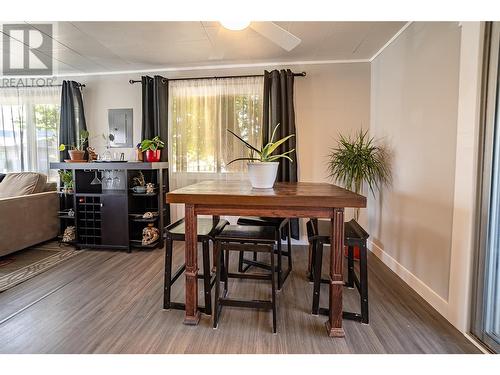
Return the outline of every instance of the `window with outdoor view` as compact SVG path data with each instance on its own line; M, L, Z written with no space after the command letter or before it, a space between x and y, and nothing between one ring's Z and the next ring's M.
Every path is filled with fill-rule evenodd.
M32 171L40 172L48 175L50 180L56 181L58 172L49 169L49 163L59 161L58 138L60 87L38 87L36 88L0 88L0 172L5 173L9 172Z
M225 129L230 129L252 144L260 147L262 140L261 130L263 81L263 77L242 77L240 78L189 80L170 81L169 86L169 117L170 149L169 163L171 175L171 189L206 179L223 178L240 178L241 173L246 170L246 164L241 161L228 166L229 161L235 158L248 155L248 149Z

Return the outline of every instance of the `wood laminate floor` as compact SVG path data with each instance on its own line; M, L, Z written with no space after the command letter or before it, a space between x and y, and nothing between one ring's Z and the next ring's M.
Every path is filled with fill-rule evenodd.
M164 252L160 250L131 253L87 250L50 270L0 294L0 353L479 353L476 348L429 305L374 256L369 256L370 308L370 325L364 325L351 321L344 321L345 339L328 338L324 325L326 317L310 315L312 286L305 277L307 256L307 247L297 246L294 250L294 269L278 298L278 335L271 334L271 312L224 307L218 329L213 331L210 316L203 315L199 326L191 327L182 325L183 311L162 311L162 296ZM231 280L229 292L239 296L260 298L268 296L268 283L245 280ZM359 307L356 291L345 289L345 308L353 310ZM184 283L181 279L173 288L173 298L182 299ZM173 262L178 265L183 258L183 246L178 244ZM327 285L322 285L321 306L327 306Z

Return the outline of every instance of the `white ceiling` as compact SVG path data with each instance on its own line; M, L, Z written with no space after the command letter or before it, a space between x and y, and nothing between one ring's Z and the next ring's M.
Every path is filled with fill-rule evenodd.
M225 29L217 22L58 22L54 24L53 40L55 73L61 75L155 69L226 64L246 64L272 62L369 59L400 29L404 26L405 22L275 22L279 25L300 38L302 42L294 49L288 52L250 28L240 31L230 31Z

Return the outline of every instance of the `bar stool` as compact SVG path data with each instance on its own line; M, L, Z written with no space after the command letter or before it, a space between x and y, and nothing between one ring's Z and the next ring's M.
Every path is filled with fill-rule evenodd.
M366 241L369 235L354 219L344 224L344 242L348 249L348 264L347 281L344 285L351 288L355 286L360 295L361 313L343 312L343 318L346 319L360 321L365 324L369 324L368 293L367 256ZM328 309L319 308L320 290L321 283L329 284L329 280L321 279L321 274L323 250L323 244L330 244L331 225L330 221L311 219L306 223L309 242L312 248L311 265L310 273L314 283L313 293L312 314L328 314ZM360 273L359 280L354 269L354 246L358 246L360 250Z
M247 308L272 309L273 333L276 333L276 282L274 258L275 228L267 226L251 226L227 225L215 238L216 276L215 304L214 311L213 327L217 328L220 315L223 306L229 306ZM266 280L271 282L271 300L239 300L228 297L228 280L231 278L261 280ZM258 253L268 253L270 256L270 273L229 273L230 257L230 251L250 251ZM221 278L224 283L224 290L222 296L220 292Z
M281 290L284 283L288 277L292 269L291 233L291 224L289 218L246 217L240 217L237 222L238 225L245 226L269 226L274 228L275 232L276 244L277 264L276 271L278 274L278 290ZM243 252L241 251L239 263L239 272L244 272L252 266L265 269L270 269L269 264L257 261L257 253L253 251L253 260L244 258ZM281 240L286 227L287 247L287 251L282 251ZM283 274L282 259L283 255L288 258L288 267L285 274Z
M205 307L199 307L199 310L211 316L211 289L215 281L215 277L211 278L210 264L209 243L229 222L225 220L214 220L211 218L197 218L197 241L202 243L203 265L203 273L198 275L198 279L203 279L204 283L204 291ZM172 261L173 245L174 241L185 241L185 223L183 218L166 227L164 231L166 240L165 272L164 285L164 300L163 309L174 309L185 310L185 303L171 302L171 287L184 271L186 267L185 263L178 268L172 278Z

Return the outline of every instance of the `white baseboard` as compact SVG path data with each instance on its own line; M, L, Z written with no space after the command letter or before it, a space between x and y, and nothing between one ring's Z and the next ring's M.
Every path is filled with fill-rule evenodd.
M435 309L448 320L448 301L447 301L435 292L427 285L415 275L387 253L371 241L369 241L368 246L369 250L375 255L404 281L423 298Z

